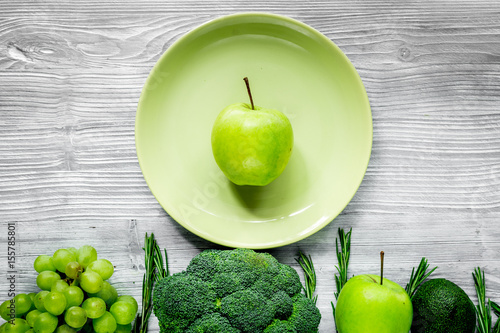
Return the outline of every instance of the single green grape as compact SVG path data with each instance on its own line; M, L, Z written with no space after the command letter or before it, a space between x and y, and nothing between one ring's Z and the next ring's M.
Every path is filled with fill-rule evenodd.
M114 333L131 333L132 331L132 325L130 324L125 325L121 325L117 324L117 327Z
M36 309L31 311L26 315L25 319L32 328L34 325L34 323L39 314L43 313L40 310Z
M101 317L106 311L106 306L105 301L101 299L96 297L89 297L91 298L87 298L82 304L81 307L86 311L88 318L95 319Z
M56 271L56 268L53 262L53 260L51 256L45 255L39 255L35 260L33 264L34 268L36 272L40 273L44 271Z
M82 308L77 306L73 306L66 310L64 317L64 319L67 325L74 328L79 328L83 326L86 322L87 320L87 315L86 311Z
M56 316L58 316L62 314L66 308L66 304L67 302L65 297L63 293L56 291L52 291L54 292L49 292L46 296L44 300L44 304L46 311Z
M86 271L81 274L80 279L80 287L85 291L88 293L96 293L100 291L103 287L103 280L99 274L91 271Z
M68 288L63 291L63 293L66 299L66 308L68 308L72 306L80 306L80 304L82 304L84 298L84 294L80 287L74 286L69 286Z
M109 260L105 259L98 259L89 264L88 268L87 266L87 271L93 271L97 273L101 276L103 280L107 280L108 279L112 276L114 272L114 268L112 264Z
M117 324L124 325L131 323L134 319L136 315L137 311L134 306L131 302L121 301L113 303L109 311L113 316L116 320Z
M47 311L45 308L44 304L44 300L47 295L50 292L46 290L41 290L36 296L34 301L36 309L37 309L42 312L46 312Z
M4 333L5 332L5 328L8 323L9 322L5 322L1 325L0 326L0 333Z
M52 284L50 291L54 291L63 292L69 287L68 283L64 280L61 279L56 281Z
M13 300L5 300L0 306L0 315L3 319L7 321L11 319L12 319L11 314L14 314L13 318L14 316L15 318L15 305Z
M73 328L65 324L58 327L55 332L58 333L75 333L78 331ZM131 331L127 332L130 333Z
M84 269L86 269L89 264L94 261L97 260L97 253L96 249L89 245L84 245L78 249L77 256L77 260Z
M65 271L66 266L69 262L76 261L76 257L74 253L67 249L58 249L53 255L52 257L54 265L58 271L64 273Z
M16 315L22 315L28 313L31 308L33 304L33 303L30 296L29 295L24 293L19 293L21 294L17 294L14 298L15 308Z
M103 315L98 318L93 320L93 324L94 330L97 333L114 333L117 327L117 324L115 319L110 313L106 311Z
M31 328L30 326L25 319L19 318L15 318L12 320L8 321L6 326L4 328L4 332L7 333L24 333L30 329Z
M61 277L57 272L49 271L44 271L40 273L39 273L36 279L36 283L37 285L40 289L50 291L53 283L56 281L61 279Z
M65 272L66 276L72 279L77 279L83 271L83 267L76 261L72 261L67 264L65 268Z
M135 298L129 295L121 295L123 296L119 296L116 301L123 301L132 303L134 306L135 312L137 312L138 308L138 304Z
M55 331L58 325L58 318L55 316L47 312L42 312L36 319L33 328L36 333L51 333Z
M105 281L103 283L103 288L98 292L94 294L89 294L89 296L93 297L97 297L103 299L105 302L108 308L117 300L118 295L116 290L109 282Z

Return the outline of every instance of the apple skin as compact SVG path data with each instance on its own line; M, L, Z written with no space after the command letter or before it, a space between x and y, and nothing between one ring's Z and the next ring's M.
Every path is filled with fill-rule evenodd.
M368 274L355 276L349 279L342 289L337 302L336 309L336 326L339 333L408 333L410 329L413 317L413 310L410 298L404 289L396 283L384 278L382 286L380 283L380 276Z
M289 120L281 111L254 106L254 110L248 103L236 103L228 106L220 112L214 123L211 138L212 149L215 160L219 167L229 180L238 185L245 185L264 186L270 183L280 175L286 167L292 152L293 144L293 131Z

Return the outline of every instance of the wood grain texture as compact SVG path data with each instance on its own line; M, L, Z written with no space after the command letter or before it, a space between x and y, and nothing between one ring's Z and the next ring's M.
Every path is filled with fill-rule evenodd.
M459 284L476 301L471 273L477 265L486 269L487 295L500 302L500 3L496 1L389 1L371 0L349 1L144 1L120 0L80 1L0 1L0 240L0 300L7 299L7 222L17 222L17 291L36 291L32 263L38 254L51 254L56 248L93 244L99 253L117 266L111 281L121 293L139 297L144 268L142 248L144 233L155 232L161 246L167 249L172 272L182 271L192 257L204 249L220 247L195 236L178 225L163 210L147 188L137 161L134 143L134 125L137 102L146 77L158 58L175 40L197 26L222 15L248 11L271 12L295 18L319 30L338 45L356 67L368 92L373 116L374 132L372 156L364 181L352 201L330 225L314 235L297 243L268 251L281 261L299 269L294 259L299 249L313 256L318 275L319 304L323 317L319 332L334 332L330 303L334 298L335 251L334 244L338 227L354 229L350 274L378 273L378 251L386 252L385 276L405 286L411 270L424 255L432 265L440 266L434 277L445 277ZM152 319L150 332L158 332L156 321Z

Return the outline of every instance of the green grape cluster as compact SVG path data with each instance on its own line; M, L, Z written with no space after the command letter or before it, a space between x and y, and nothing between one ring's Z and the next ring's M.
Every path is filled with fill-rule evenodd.
M111 262L105 259L98 259L97 252L92 246L84 245L78 249L74 248L57 249L52 256L41 255L36 258L33 266L37 273L36 284L42 290L37 293L19 293L13 299L5 301L0 305L0 316L7 321L0 326L0 333L72 333L77 332L94 333L130 333L132 329L132 323L138 311L137 301L131 296L125 295L119 296L115 288L107 280L114 274L114 268Z

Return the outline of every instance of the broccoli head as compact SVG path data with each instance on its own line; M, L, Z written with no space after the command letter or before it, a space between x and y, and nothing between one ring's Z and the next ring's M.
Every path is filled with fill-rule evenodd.
M159 321L161 333L179 332L198 333L209 333L213 332L226 333L284 333L288 332L303 333L317 332L321 315L315 304L301 293L302 287L298 273L291 267L280 263L270 254L257 252L247 249L237 249L233 250L207 250L194 257L184 272L175 274L159 281L155 286L153 298L153 309Z

